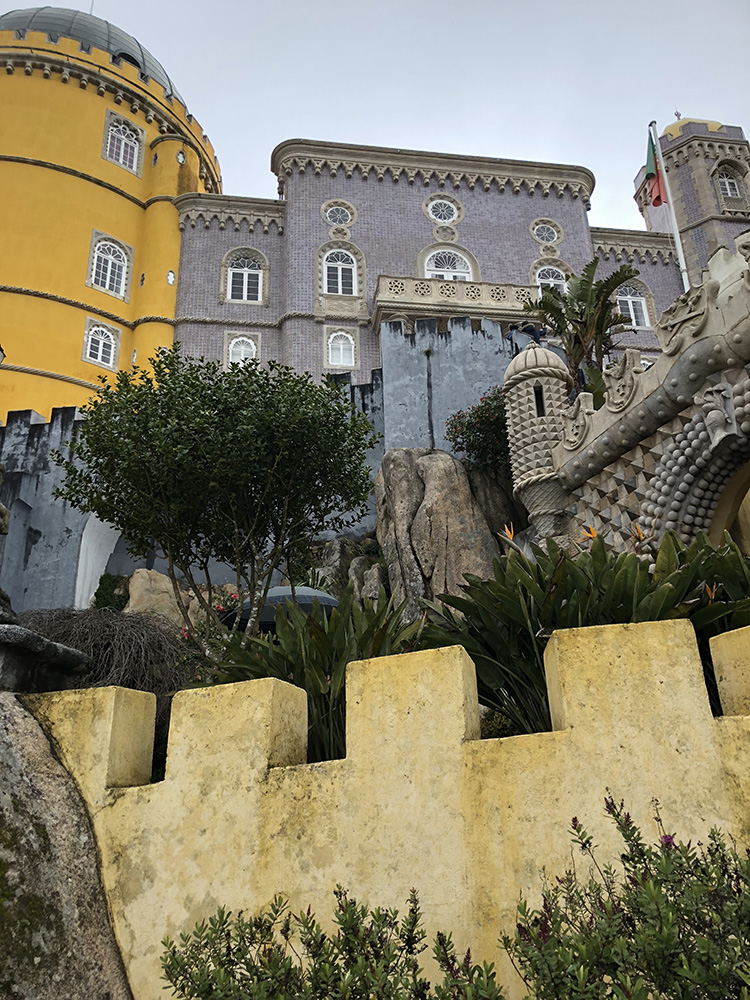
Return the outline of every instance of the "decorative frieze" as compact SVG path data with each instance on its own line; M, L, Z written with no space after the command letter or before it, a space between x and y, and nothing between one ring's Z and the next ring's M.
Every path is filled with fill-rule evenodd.
M567 191L574 199L580 198L588 209L595 181L592 173L582 167L454 155L387 148L296 140L289 140L278 145L272 155L272 169L280 179L280 190L286 177L311 170L316 176L326 172L334 178L341 169L349 179L357 170L365 181L372 174L381 182L388 173L395 184L404 178L408 184L421 183L426 187L435 182L440 189L448 187L458 190L464 183L470 190L478 186L488 192L494 184L500 192L508 188L516 195L524 191L531 197L538 192L544 197L554 194L561 199Z
M272 222L276 227L279 236L284 232L286 202L266 199L231 197L219 195L190 193L176 197L174 201L179 213L179 227L182 232L188 227L193 228L200 224L207 230L215 218L221 231L229 227L238 232L243 220L252 233L256 225L261 226L264 233L269 233Z
M591 234L595 252L601 253L606 261L612 256L618 264L624 263L633 264L649 262L655 264L660 261L665 265L674 264L674 241L670 234L598 228L591 228Z

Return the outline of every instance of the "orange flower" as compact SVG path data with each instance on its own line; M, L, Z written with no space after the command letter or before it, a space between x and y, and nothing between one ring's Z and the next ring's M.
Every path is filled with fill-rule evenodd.
M597 537L597 533L595 529L591 526L585 526L582 537L587 540L592 540Z
M504 525L503 532L506 538L513 540L515 534L512 522L510 525Z

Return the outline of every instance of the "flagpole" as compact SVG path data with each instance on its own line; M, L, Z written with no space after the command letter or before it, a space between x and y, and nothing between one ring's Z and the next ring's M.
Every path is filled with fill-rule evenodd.
M653 143L659 167L665 187L667 196L666 200L681 274L684 290L688 291L690 287L690 282L675 213L671 192L663 159L659 138L656 130L657 124L655 120L649 123L649 133Z

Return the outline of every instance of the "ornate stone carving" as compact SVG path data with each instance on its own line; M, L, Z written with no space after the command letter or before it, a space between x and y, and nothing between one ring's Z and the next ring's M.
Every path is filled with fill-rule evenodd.
M433 237L436 242L453 242L457 240L458 236L457 230L451 226L445 225L439 225L434 227L433 232Z
M715 307L720 284L714 278L697 288L692 288L680 297L664 312L656 329L664 354L671 356L676 354L690 340L699 337L707 323L710 309Z
M583 167L557 165L553 167L524 161L462 156L388 148L329 143L295 139L286 141L277 146L272 155L272 169L281 180L296 172L303 174L309 167L319 173L325 166L334 177L341 168L349 178L357 168L364 180L373 170L381 182L388 172L395 183L403 173L410 185L419 177L426 188L433 183L442 190L449 185L456 191L463 183L472 190L478 182L488 192L494 183L500 192L509 184L517 195L524 187L530 196L537 191L545 198L553 192L561 199L567 191L574 199L581 199L588 208L595 178Z
M732 386L727 383L720 383L705 388L695 399L696 404L701 408L706 429L708 433L712 450L726 438L737 436L737 430Z
M603 377L607 386L606 401L607 408L614 413L622 410L629 404L635 393L638 378L642 373L640 358L640 351L633 349L626 349L619 361L609 365L603 370Z
M568 411L563 411L562 415L563 427L563 444L566 450L573 450L579 446L585 438L589 428L591 415L595 412L593 402L593 397L591 393L581 393L576 399Z
M595 251L607 259L612 255L616 262L639 263L657 263L660 259L665 265L673 261L673 245L671 237L667 234L597 228L592 228L591 233Z
M235 231L239 231L241 223L245 222L252 233L256 225L260 225L264 233L268 233L273 222L279 235L283 234L285 219L285 202L262 199L189 194L179 196L175 201L179 214L179 229L184 230L189 226L194 229L200 219L207 230L214 219L218 220L219 228L223 231L229 224Z

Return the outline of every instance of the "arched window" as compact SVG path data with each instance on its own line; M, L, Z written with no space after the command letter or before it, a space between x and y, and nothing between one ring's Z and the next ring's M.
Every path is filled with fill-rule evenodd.
M471 265L463 255L451 250L438 250L430 255L425 262L425 277L456 281L469 281L472 277Z
M229 343L229 363L245 363L254 360L257 355L257 349L254 341L246 337L236 337Z
M741 196L738 182L734 174L728 168L721 168L717 175L720 192L724 197L737 198Z
M115 356L115 339L111 332L101 326L92 326L87 332L86 356L87 360L103 365L112 366Z
M260 301L262 294L262 285L263 263L258 255L248 250L240 250L229 259L227 267L227 299L238 301Z
M349 334L343 331L338 331L330 335L328 342L328 363L330 366L343 367L353 367L355 363L355 345L354 338Z
M132 171L136 170L138 162L139 148L138 135L122 122L115 122L109 126L107 140L106 157L111 161L119 164Z
M100 240L95 244L93 253L91 279L93 285L119 296L123 296L125 291L127 274L127 258L125 252L115 243L105 240Z
M650 324L646 300L642 291L635 285L626 284L620 287L615 294L618 311L636 328L650 328Z
M346 251L338 249L329 251L324 258L325 290L327 294L348 295L355 295L356 275L356 264L353 256Z
M536 281L539 287L542 291L546 288L555 288L560 292L564 294L567 289L567 284L565 278L565 274L558 268L545 266L540 268L536 275Z

